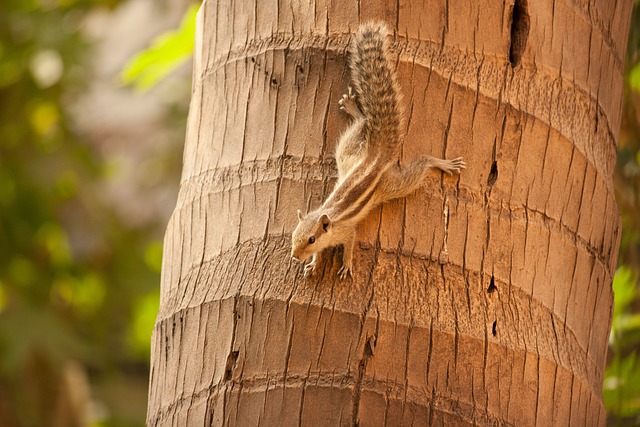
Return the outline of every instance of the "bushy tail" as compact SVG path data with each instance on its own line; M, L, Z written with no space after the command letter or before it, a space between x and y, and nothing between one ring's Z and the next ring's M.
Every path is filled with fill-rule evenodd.
M365 128L365 138L368 145L369 154L385 156L392 156L397 154L400 142L403 117L401 93L397 78L396 67L391 57L390 48L386 38L389 31L385 24L380 22L370 22L360 26L353 40L350 51L349 65L351 70L351 78L357 97L357 102L367 121Z

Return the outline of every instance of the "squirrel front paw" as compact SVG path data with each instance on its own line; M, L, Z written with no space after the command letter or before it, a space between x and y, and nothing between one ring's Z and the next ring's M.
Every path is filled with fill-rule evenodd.
M352 278L351 268L352 267L343 265L338 272L338 274L341 280L344 280L348 277L346 276L351 276Z
M312 275L313 275L316 265L315 261L310 263L304 266L304 277L308 277Z
M357 105L356 100L356 96L351 87L348 87L348 94L343 94L342 97L338 102L340 106L340 110L344 111L351 116L355 118L361 116L362 114Z

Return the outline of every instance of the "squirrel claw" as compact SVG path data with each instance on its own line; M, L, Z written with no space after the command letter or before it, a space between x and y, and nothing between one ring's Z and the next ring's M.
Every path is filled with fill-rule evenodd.
M466 168L466 164L461 157L459 157L451 160L447 160L445 165L440 169L449 175L459 174L461 170Z
M352 278L351 270L350 268L343 265L338 272L338 274L341 280L344 280L348 277L346 276L351 276Z
M315 263L310 263L304 266L304 277L308 277L312 275L315 269Z
M356 96L351 87L348 88L348 93L342 95L341 99L339 99L338 103L340 107L340 110L344 111L348 114L353 117L357 117L362 115L359 110L356 103Z

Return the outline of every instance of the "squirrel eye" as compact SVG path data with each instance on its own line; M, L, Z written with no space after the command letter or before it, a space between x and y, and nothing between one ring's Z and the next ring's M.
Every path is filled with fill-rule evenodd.
M309 237L308 242L309 244L313 244L315 242L315 238L316 237L313 236Z

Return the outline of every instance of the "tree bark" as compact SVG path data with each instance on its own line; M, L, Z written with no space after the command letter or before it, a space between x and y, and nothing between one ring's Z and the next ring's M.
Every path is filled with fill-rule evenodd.
M200 10L192 97L179 199L166 233L160 309L152 340L152 361L147 426L220 425L605 425L601 390L612 311L612 283L621 231L612 182L621 109L623 62L632 1L565 0L389 1L206 0ZM459 178L434 173L419 193L379 208L358 228L353 280L337 281L341 249L335 250L318 278L306 279L290 255L290 234L296 223L296 210L318 206L331 190L336 176L333 148L347 121L336 103L349 84L346 60L348 40L360 21L382 19L392 28L407 116L407 133L400 162L405 164L424 154L449 158L463 156L468 166Z

